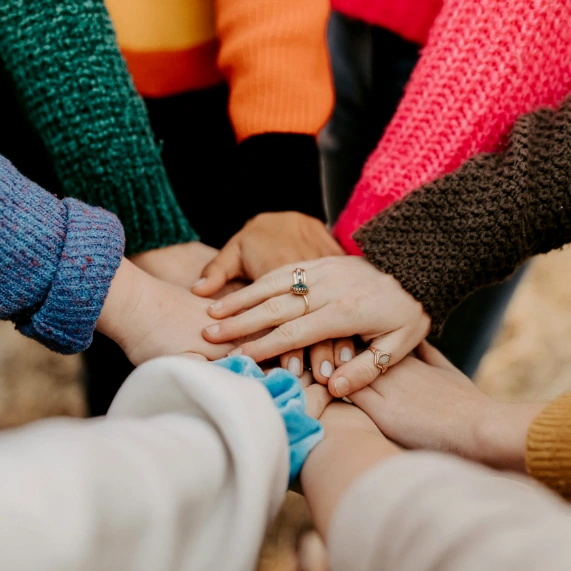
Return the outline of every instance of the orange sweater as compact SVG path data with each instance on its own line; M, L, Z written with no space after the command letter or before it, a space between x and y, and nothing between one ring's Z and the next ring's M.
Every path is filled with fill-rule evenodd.
M253 135L271 132L280 132L316 135L327 120L333 105L333 88L328 59L325 33L329 7L329 0L105 0L115 25L119 43L140 93L147 97L163 97L216 85L226 80L230 88L229 112L238 141Z

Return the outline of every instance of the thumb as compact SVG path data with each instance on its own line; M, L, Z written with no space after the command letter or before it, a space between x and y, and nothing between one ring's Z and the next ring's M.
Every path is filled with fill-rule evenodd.
M406 341L406 332L402 329L377 338L372 341L369 348L351 360L338 367L329 379L328 388L332 395L339 398L349 395L367 386L371 383L390 366L395 364L405 357L410 350Z
M203 270L201 279L198 280L191 289L192 293L204 297L211 297L223 288L226 283L242 275L241 249L237 241L230 240L212 261Z

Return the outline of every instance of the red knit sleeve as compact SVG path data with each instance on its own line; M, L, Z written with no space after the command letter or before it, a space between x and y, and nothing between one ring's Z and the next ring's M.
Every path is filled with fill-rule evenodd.
M553 106L559 104L571 89L571 3L563 0L448 0L436 20L420 59L397 111L376 149L368 159L361 178L335 229L335 234L349 253L361 253L351 236L356 229L392 203L422 185L456 168L464 161L477 153L500 150L517 117L543 105Z

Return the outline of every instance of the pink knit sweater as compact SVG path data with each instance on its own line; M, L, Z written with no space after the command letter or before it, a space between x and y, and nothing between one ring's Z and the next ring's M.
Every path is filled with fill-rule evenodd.
M571 0L446 0L431 30L420 60L414 71L398 110L375 150L369 158L354 192L334 231L347 252L357 254L361 252L350 235L360 226L390 204L422 185L454 169L474 154L501 149L517 117L538 107L558 105L571 90Z

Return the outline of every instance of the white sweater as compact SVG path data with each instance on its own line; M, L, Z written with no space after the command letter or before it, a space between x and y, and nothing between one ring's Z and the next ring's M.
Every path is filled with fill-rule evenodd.
M49 420L3 434L0 440L0 570L13 571L253 571L266 527L281 503L288 479L288 449L284 425L263 385L214 366L180 357L160 358L137 369L119 392L107 419L85 421ZM414 453L397 457L372 468L354 483L336 510L329 536L331 571L550 571L571 569L571 510L555 496L454 458L428 453Z

